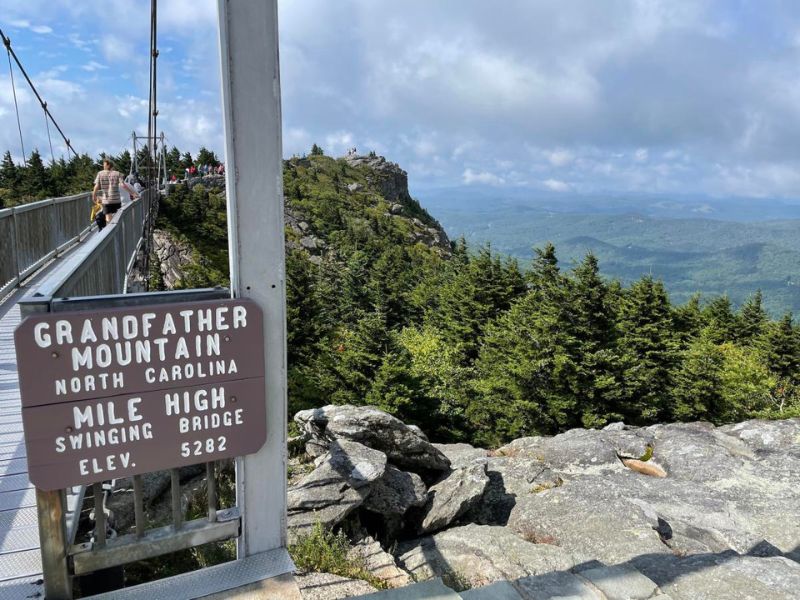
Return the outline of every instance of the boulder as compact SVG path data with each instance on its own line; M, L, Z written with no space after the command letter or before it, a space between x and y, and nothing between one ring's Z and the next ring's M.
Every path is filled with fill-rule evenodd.
M577 474L584 473L599 473L622 470L621 458L647 459L653 452L655 437L653 433L645 429L628 428L624 429L615 428L601 431L580 429L574 429L552 437L534 437L520 438L497 450L498 455L534 458L545 463L551 468L560 472Z
M293 419L311 436L312 453L317 447L324 447L334 440L349 440L357 442L385 453L391 463L403 469L419 473L441 472L449 469L450 463L444 454L398 419L374 407L343 405L329 405L321 408L299 411Z
M394 515L401 516L405 514L409 508L423 506L427 500L426 486L417 474L402 471L388 464L383 476L372 485L370 494L364 503L364 508L373 512L383 515Z
M380 544L371 537L366 537L353 546L348 553L348 560L363 564L364 568L372 575L386 583L391 588L402 587L410 584L412 580L408 573L398 567L393 556L383 550Z
M718 428L717 431L739 439L756 453L767 454L775 452L784 453L800 454L800 418L775 421L755 420L747 421L733 425L729 425Z
M553 571L571 568L575 563L571 555L563 549L552 545L530 543L515 535L507 528L496 526L468 525L456 527L426 537L399 544L396 554L400 564L418 581L439 577L447 579L454 574L460 579L467 581L473 588L504 580L512 580Z
M319 458L316 468L288 490L287 500L288 518L288 526L292 538L306 531L318 522L327 527L332 527L338 524L354 510L361 505L370 492L369 484L383 476L386 468L386 457L383 453L354 442L342 440L331 443L329 453Z
M488 456L489 452L483 449L477 448L465 443L441 444L433 443L434 447L443 453L449 461L452 469L456 469L467 465L473 462L477 459L484 459Z
M444 479L430 488L428 494L428 501L424 510L422 523L419 529L420 533L428 533L446 527L475 506L482 496L489 482L486 472L486 461L480 461L455 470Z

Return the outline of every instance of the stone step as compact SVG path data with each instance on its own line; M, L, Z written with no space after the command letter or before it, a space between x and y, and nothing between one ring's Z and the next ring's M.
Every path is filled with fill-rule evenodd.
M514 587L507 581L500 581L481 587L468 590L460 593L462 600L523 600Z
M369 594L353 597L349 600L451 600L460 600L461 596L443 584L440 578L428 581L414 584L400 588L392 589Z

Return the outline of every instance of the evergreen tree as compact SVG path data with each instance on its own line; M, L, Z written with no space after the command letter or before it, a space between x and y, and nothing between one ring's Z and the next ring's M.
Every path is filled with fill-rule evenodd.
M180 159L180 167L182 171L194 165L194 159L189 151L183 153Z
M704 335L693 341L688 349L684 351L680 369L675 376L675 384L672 396L674 401L671 418L680 421L689 421L709 418L712 413L716 412L723 402L722 383L725 356L717 345Z
M204 147L201 147L198 152L197 157L197 163L200 165L210 165L215 167L219 165L220 162L216 154L212 151Z
M677 359L677 339L674 333L668 297L662 283L648 276L634 283L622 299L619 322L620 338L619 343L623 368L623 383L626 389L627 400L624 404L625 421L634 423L653 422L666 415L668 401L672 391L672 372Z
M19 193L19 171L12 158L10 151L6 151L0 164L0 208L15 204Z
M673 312L673 318L674 328L681 345L684 349L688 347L696 337L700 335L704 325L704 321L700 304L700 298L699 294L694 294L686 303L675 308Z
M184 174L184 168L181 163L181 155L179 149L175 146L174 146L166 153L166 166L169 177L170 176L174 175L179 178L182 178Z
M576 379L571 385L571 393L575 396L576 409L580 414L581 424L586 427L604 426L608 421L621 418L621 405L624 400L623 389L618 380L619 361L615 349L616 332L614 311L612 306L609 286L600 277L597 258L590 252L575 270L569 286L570 326L577 345L570 352L576 365Z
M322 397L328 397L333 404L349 404L364 405L376 373L389 349L389 336L384 315L378 312L373 312L362 315L353 326L341 327L331 338L320 359L316 374L319 390Z
M703 311L703 315L706 325L706 334L710 340L716 343L722 343L735 340L738 332L738 325L736 317L734 314L730 300L726 294L715 299L708 304Z
M762 306L762 293L759 289L741 308L737 316L737 327L735 340L740 343L752 343L762 336L766 325L768 321L768 316Z
M22 171L22 176L20 186L20 191L23 196L32 199L44 199L51 195L51 188L49 175L38 150L34 149L29 158L27 165Z
M312 146L310 153L311 156L323 156L324 152L322 148L315 143Z
M766 333L764 342L765 359L770 370L783 380L796 384L800 384L800 334L793 324L792 313L787 313L779 322L771 324Z

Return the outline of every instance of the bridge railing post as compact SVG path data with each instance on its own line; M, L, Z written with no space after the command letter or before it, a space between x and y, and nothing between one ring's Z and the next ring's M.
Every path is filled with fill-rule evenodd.
M256 300L263 311L264 319L267 441L260 451L236 461L237 504L242 512L243 528L238 547L239 557L246 557L286 546L286 430L287 422L284 224L282 178L281 117L278 50L277 1L249 2L218 0L220 28L221 72L225 138L226 181L231 288L235 296Z

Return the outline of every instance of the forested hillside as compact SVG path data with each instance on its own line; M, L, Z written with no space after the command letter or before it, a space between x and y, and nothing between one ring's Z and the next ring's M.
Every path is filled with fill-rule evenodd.
M453 235L463 235L473 244L491 243L493 248L527 263L533 256L532 248L550 241L556 245L563 261L571 265L591 250L599 258L603 275L630 284L646 273L663 280L673 301L684 302L697 292L707 296L727 294L735 306L741 306L756 289L763 290L765 309L776 318L787 310L800 311L800 205L758 200L709 203L656 201L645 198L609 200L566 196L560 199L523 198L495 199L495 195L473 197L455 189L452 196L445 197L441 191L428 193L426 203Z
M575 268L561 269L553 245L540 248L528 269L484 247L468 248L462 239L450 245L434 220L408 195L404 171L378 157L329 158L318 153L285 161L290 412L331 403L373 404L421 426L439 438L493 445L530 433L553 433L573 427L599 427L618 419L634 425L675 420L738 421L752 416L783 417L800 415L800 332L789 315L772 322L764 312L762 295L755 290L738 312L724 295L702 305L696 298L682 305L672 305L661 281L646 276L627 286L601 278L597 258L589 253ZM226 264L223 193L197 185L191 191L181 185L165 202L161 223L176 243L192 246L195 258L185 262L183 286L223 283Z

